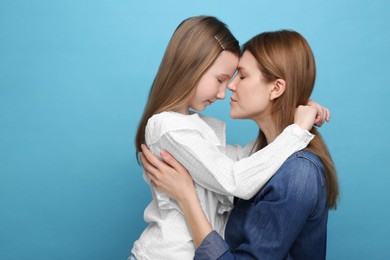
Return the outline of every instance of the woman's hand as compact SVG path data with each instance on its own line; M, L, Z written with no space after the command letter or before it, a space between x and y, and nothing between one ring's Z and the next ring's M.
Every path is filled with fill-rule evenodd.
M309 131L311 130L314 125L321 127L325 121L329 122L330 118L330 111L326 108L311 100L310 100L306 106L300 105L296 110L294 119L294 123L298 124L300 127Z
M151 180L152 185L160 191L164 192L177 201L183 213L192 236L195 247L198 247L204 239L212 230L212 228L202 209L196 193L192 178L186 169L171 155L165 151L161 151L160 154L164 161L160 161L145 145L141 145L142 153L140 153L141 161L147 175Z
M164 161L159 160L145 145L141 145L142 153L140 153L141 161L147 175L150 179L153 186L158 190L165 193L172 198L176 200L179 204L195 194L196 195L192 177L190 175L186 169L171 155L167 152L163 150L160 154L163 160Z

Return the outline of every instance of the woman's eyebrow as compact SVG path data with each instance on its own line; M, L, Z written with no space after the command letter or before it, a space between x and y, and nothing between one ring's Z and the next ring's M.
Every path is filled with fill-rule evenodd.
M238 72L246 72L245 68L241 67L240 65L237 69Z

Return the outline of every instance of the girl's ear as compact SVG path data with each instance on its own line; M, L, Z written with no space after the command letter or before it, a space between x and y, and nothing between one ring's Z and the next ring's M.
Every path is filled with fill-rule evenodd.
M274 81L273 84L270 95L270 100L273 100L278 98L284 93L286 85L285 81L282 79L278 79Z

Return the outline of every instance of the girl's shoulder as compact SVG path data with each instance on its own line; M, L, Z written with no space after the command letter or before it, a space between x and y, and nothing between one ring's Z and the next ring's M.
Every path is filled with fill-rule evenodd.
M195 117L197 117L197 115L185 115L178 113L169 111L165 111L154 115L148 120L147 127L158 127L162 129L172 129L170 130L179 129L187 129L196 128L196 121Z
M158 126L164 129L195 129L204 128L206 123L209 127L214 128L218 128L226 126L224 122L215 118L192 112L188 115L181 114L176 112L166 111L161 113L153 115L148 121L147 126Z
M157 114L153 115L148 121L146 128L146 133L155 139L167 133L175 131L185 131L188 133L198 133L202 135L220 135L219 133L225 131L225 124L221 121L217 119L209 117L193 112L188 115L181 114L176 112L167 111Z
M182 131L201 131L201 127L199 124L199 119L198 115L184 115L179 113L166 111L168 112L164 112L157 114L153 115L148 121L146 127L146 132L150 133L153 137L161 136L168 132L184 130Z

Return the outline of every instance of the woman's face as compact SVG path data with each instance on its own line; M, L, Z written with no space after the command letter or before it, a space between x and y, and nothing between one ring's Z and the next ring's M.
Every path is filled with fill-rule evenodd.
M206 106L210 105L214 102L219 99L224 99L226 95L226 87L229 81L232 77L237 68L239 60L238 56L228 51L222 51L211 67L207 70L200 80L196 88L195 93L189 103L189 107L195 110L200 111L204 110Z
M258 67L258 63L254 57L249 51L245 51L240 61L239 62L238 71L235 77L228 85L228 89L232 91L230 106L231 105L230 115L232 118L243 119L251 119L257 121L266 115L270 108L270 97L273 86L273 82L267 82Z

